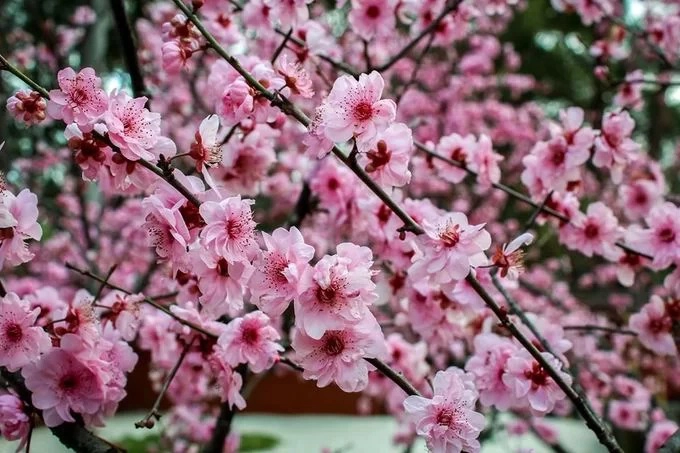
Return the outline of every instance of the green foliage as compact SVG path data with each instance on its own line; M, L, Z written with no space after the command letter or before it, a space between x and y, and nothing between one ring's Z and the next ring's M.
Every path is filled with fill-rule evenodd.
M161 444L161 438L159 434L155 433L144 437L131 436L127 436L116 443L129 453L146 453L150 451L165 451ZM271 435L263 433L243 433L241 436L239 452L263 452L271 450L280 443L279 439Z

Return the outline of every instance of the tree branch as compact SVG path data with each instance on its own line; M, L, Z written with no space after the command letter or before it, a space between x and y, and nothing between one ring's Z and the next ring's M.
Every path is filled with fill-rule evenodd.
M135 97L146 96L150 96L146 90L136 50L134 34L127 16L125 9L124 0L110 0L111 7L121 43L124 60L131 78L133 92Z

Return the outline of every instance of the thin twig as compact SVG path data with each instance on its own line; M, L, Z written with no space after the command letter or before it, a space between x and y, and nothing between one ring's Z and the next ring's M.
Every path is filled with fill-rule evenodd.
M568 325L561 327L565 330L580 331L589 331L587 332L600 331L609 334L619 334L624 335L637 336L637 333L631 330L621 328L602 326L594 325Z
M290 39L293 31L293 27L292 26L286 34L285 34L284 38L280 44L276 49L274 53L271 58L271 64L274 65L274 64Z
M400 373L391 368L390 366L378 359L374 358L365 358L365 360L374 366L382 374L391 380L409 395L413 395L420 396L420 394L416 388Z
M150 95L146 90L143 77L136 50L134 34L125 10L124 0L110 0L111 7L121 43L125 63L131 78L133 92L135 97L146 96Z
M0 55L0 70L4 70L11 73L20 79L36 91L40 93L44 98L49 99L49 92L31 79L21 71L10 63L1 53Z

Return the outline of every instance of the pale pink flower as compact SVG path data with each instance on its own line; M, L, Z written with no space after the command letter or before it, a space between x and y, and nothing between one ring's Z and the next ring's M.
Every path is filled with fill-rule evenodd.
M570 249L578 251L583 254L590 257L594 254L603 255L609 254L614 248L617 241L621 238L623 231L618 222L611 209L601 202L596 202L589 205L585 215L580 213L572 218L570 223L567 224L560 229L560 241Z
M555 135L560 135L565 138L569 152L579 156L579 160L588 154L595 138L595 133L593 129L584 125L584 111L578 107L570 107L559 112L559 116L562 128L560 132L555 131Z
M504 382L503 377L506 373L507 361L519 351L517 345L508 339L492 333L485 333L474 337L474 354L465 365L465 370L475 375L475 385L479 392L480 402L486 406L494 406L503 411L507 410L516 404L516 400L513 390Z
M433 282L442 284L464 279L473 267L486 264L487 260L484 251L489 248L491 241L490 235L484 228L484 224L470 225L464 213L454 212L437 217L423 220L422 225L425 233L416 238L417 251L413 258L413 263L409 270L409 275L415 279L423 279L430 277Z
M365 151L367 145L376 135L379 131L384 130L396 117L396 104L391 100L381 100L382 93L384 88L384 80L378 72L374 71L369 74L361 74L358 81L347 75L342 76L336 80L326 100L326 107L323 112L323 124L325 136L330 140L336 143L342 143L356 136L359 151Z
M360 36L363 40L369 41L378 36L385 36L390 34L394 31L396 24L395 10L397 2L394 0L351 0L352 8L348 16L348 20L352 30Z
M615 183L619 183L621 181L624 169L628 163L636 158L636 153L640 150L640 146L630 138L630 136L635 126L634 121L626 110L621 112L609 112L603 119L602 130L600 136L595 139L595 153L593 157L593 164L597 167L610 169L612 178Z
M619 88L615 97L614 98L614 104L622 108L630 108L638 110L643 106L642 93L642 89L644 78L643 72L640 69L627 74L623 82Z
M276 65L277 72L284 78L285 86L289 88L293 94L298 95L304 98L310 98L314 96L313 83L307 71L297 62L289 61L287 55L282 55L279 59Z
M663 202L664 185L654 180L640 178L619 186L618 195L621 205L624 207L623 211L627 218L631 220L638 220L646 217L654 206Z
M224 257L216 257L210 254L203 253L194 258L192 271L198 278L198 287L200 291L199 299L202 305L202 312L209 313L215 320L226 314L236 314L243 308L243 301L244 285L248 280L251 270L247 263L238 261L229 263Z
M647 421L647 415L648 409L640 406L634 402L618 400L609 401L608 412L608 416L612 423L619 428L634 431L639 431L645 428Z
M644 219L649 228L630 227L627 232L626 237L627 244L636 250L644 253L653 257L652 265L658 269L663 269L680 260L680 208L669 202L665 202L654 207Z
M220 202L208 201L202 203L199 209L200 214L206 224L200 234L203 243L215 256L224 258L228 261L240 261L250 259L257 249L257 245L254 239L254 229L256 224L252 219L252 212L250 207L255 201L247 199L242 200L240 196L226 198Z
M63 120L67 125L74 122L81 126L89 125L106 112L109 100L101 85L101 79L96 76L93 68L84 68L77 75L72 68L64 68L56 74L60 89L50 91L50 99L47 105L47 113L51 118Z
M499 183L501 175L498 163L504 159L504 158L493 150L492 143L488 136L482 134L479 139L471 155L467 161L469 169L477 173L477 180L482 188L489 188L492 183Z
M317 380L317 387L325 387L334 381L344 392L357 392L363 390L368 385L368 377L369 365L363 358L384 358L387 353L384 338L379 325L371 314L367 313L360 322L346 327L340 330L329 330L319 339L312 338L299 329L294 329L292 336L292 347L299 365L304 369L303 378Z
M0 299L0 365L5 367L12 372L17 370L27 364L38 360L41 354L49 350L52 344L49 335L40 327L34 326L40 311L39 307L29 311L29 305L20 299L16 294L10 292L4 297Z
M203 166L210 167L217 165L222 161L222 146L220 142L217 138L217 133L220 125L218 116L211 115L202 120L198 130L195 135L195 139L190 148L190 157L196 161L196 171L203 172Z
M271 367L279 357L278 353L284 349L278 342L281 338L279 333L271 324L271 319L265 314L259 311L254 311L242 317L236 318L229 322L219 338L215 347L215 353L221 356L224 361L233 367L246 362L254 373L259 373Z
M648 303L642 307L641 311L632 315L629 320L629 328L638 334L638 339L644 346L658 354L676 356L678 352L673 336L673 320L667 311L664 302L659 296L653 295Z
M383 132L379 132L370 145L367 145L368 152L359 154L359 162L377 183L386 186L395 186L399 187L408 184L411 178L411 172L407 169L413 148L412 130L402 123L394 123Z
M144 296L140 294L132 295L128 295L119 291L111 291L102 298L100 305L111 308L101 314L102 321L107 321L114 325L121 338L126 341L134 341L140 326L140 306L144 300Z
M119 148L124 157L132 161L142 159L150 161L156 160L160 152L167 158L173 156L176 151L174 144L164 137L160 137L160 129L161 117L159 113L153 113L144 107L147 101L147 97L132 98L124 92L120 92L112 96L108 112L105 116L105 120L108 131L108 135L112 143Z
M215 110L226 126L234 126L254 113L254 100L252 92L250 88L244 79L238 78L226 86L220 98L216 100Z
M104 385L100 376L72 354L64 350L55 348L46 354L36 363L25 366L22 371L26 386L32 393L32 402L35 407L42 410L45 424L49 427L57 426L65 422L76 422L73 413L82 415L89 414L94 414L99 411L104 398Z
M164 42L161 48L162 54L162 67L165 72L170 75L178 75L187 65L188 60L191 58L192 52L192 48L183 44L179 41L175 40L169 40L171 41Z
M97 17L96 13L90 6L84 5L76 7L71 17L71 21L76 25L86 26L94 23Z
M442 137L436 147L436 152L440 155L449 159L460 163L463 169L439 159L434 159L433 162L438 171L439 176L452 183L456 184L462 181L468 173L465 171L468 161L472 155L476 147L476 141L474 135L468 135L464 137L454 133L446 136Z
M508 360L505 373L502 378L505 384L512 389L516 398L521 399L526 398L533 412L537 414L545 414L551 412L554 408L556 403L562 400L566 397L564 393L548 373L531 355L528 351L523 349ZM549 353L543 351L541 354L567 385L571 385L572 380L571 376L561 370L562 363Z
M14 118L30 126L42 122L46 117L46 111L47 103L39 92L27 90L20 90L7 99L7 109Z
M312 3L313 0L263 0L264 5L270 8L269 17L273 22L279 22L282 27L287 29L302 23L309 18L308 4Z
M262 233L266 251L260 251L253 265L255 269L248 285L253 298L252 302L270 316L280 316L288 306L291 300L297 298L304 289L303 285L310 268L308 263L314 257L314 248L304 242L304 238L296 227L291 227L289 231L279 227L270 234Z
M516 280L523 269L523 263L524 253L520 248L525 245L529 245L533 240L533 235L530 233L523 233L508 244L504 244L502 247L498 247L491 260L494 265L499 268L501 277L506 277L510 280Z
M209 363L216 376L217 383L221 390L221 398L222 402L228 402L230 407L235 407L240 410L246 407L246 401L240 393L243 383L243 377L217 355L214 354L209 357Z
M344 327L358 322L370 315L367 307L377 299L376 286L371 278L374 273L371 269L373 258L371 249L350 243L342 243L337 246L337 254L323 257L314 267L311 286L295 300L296 325L313 339L320 339L327 330L340 330Z
M101 168L105 163L107 159L111 159L112 155L112 150L105 142L94 133L94 131L101 132L105 132L103 125L96 125L93 132L85 132L76 124L73 123L67 126L64 133L65 138L68 142L68 146L74 154L73 158L83 171L83 178L92 181L96 180Z
M419 435L425 437L428 449L434 453L459 453L463 451L473 453L479 452L480 444L477 439L485 425L485 417L480 413L475 411L475 405L478 395L474 387L470 385L471 376L465 374L459 369L453 367L446 370L437 372L433 381L433 395L431 399L413 395L408 397L404 400L404 405L408 418L416 424L416 430Z
M17 196L6 190L0 190L0 270L6 265L15 266L31 260L34 254L29 251L26 243L28 239L40 240L42 236L42 229L38 221L37 196L27 189L23 189Z
M647 436L644 453L659 453L660 449L667 441L671 437L678 431L678 425L676 422L669 420L662 420L653 424Z
M26 443L31 427L31 422L26 408L21 400L15 394L0 392L0 436L9 441L14 441L19 440L21 441L17 448L18 452Z

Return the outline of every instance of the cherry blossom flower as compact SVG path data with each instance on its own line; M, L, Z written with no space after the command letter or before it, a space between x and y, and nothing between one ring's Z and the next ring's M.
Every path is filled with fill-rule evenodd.
M479 392L480 402L486 406L494 405L500 410L507 410L516 404L515 396L512 390L504 381L503 377L507 372L506 368L508 360L518 352L518 346L510 340L491 333L487 333L476 336L474 342L474 354L465 365L465 370L475 375L475 385Z
M334 381L344 392L357 392L362 390L368 385L368 377L369 365L363 358L382 358L386 356L387 352L384 338L379 325L371 314L367 313L358 323L350 325L340 330L328 330L318 339L312 338L300 329L294 329L292 336L292 347L299 365L304 369L303 378L317 380L317 387L325 387Z
M243 383L243 379L241 375L223 361L219 359L218 355L213 354L209 360L210 365L216 375L217 382L221 390L221 398L222 402L228 402L231 409L235 407L240 410L246 408L246 401L240 393Z
M235 80L225 88L220 98L216 102L216 111L226 126L234 126L254 113L254 99L250 88L244 79L240 78Z
M85 132L76 124L73 123L68 125L64 133L65 138L68 142L68 146L74 154L74 159L83 171L83 178L92 181L96 180L102 168L107 160L112 158L112 150L105 142L94 133L95 130L101 134L105 133L105 128L100 125L95 125L93 132Z
M270 19L277 21L285 28L293 27L305 21L309 18L308 4L312 3L313 0L263 0L264 5L265 5L271 9L269 15Z
M398 187L408 184L411 178L411 173L408 169L409 161L413 146L412 132L404 123L395 123L382 132L377 134L372 145L367 145L368 151L360 155L359 161L372 178L381 185Z
M612 180L616 183L620 182L622 178L624 168L630 161L636 159L636 152L640 151L640 146L631 139L630 136L635 126L634 122L627 111L620 112L609 112L603 119L601 135L595 139L595 153L593 157L593 163L596 167L609 168L611 172Z
M215 319L227 314L235 315L243 308L244 298L244 285L248 280L252 270L246 262L228 262L225 258L203 253L194 257L192 270L198 278L198 287L200 291L199 299L202 305L202 312L209 315Z
M644 453L658 453L663 445L667 442L668 439L678 431L678 425L676 422L669 420L662 420L653 424L647 436Z
M502 378L505 384L512 389L516 398L521 399L526 398L533 412L539 414L545 414L551 412L554 408L556 403L562 400L566 397L564 393L548 373L531 355L527 350L522 349L515 355L507 360L506 372ZM561 362L548 352L542 352L541 354L554 370L558 372L563 381L570 385L572 381L571 376L561 370Z
M289 61L287 55L282 55L276 65L276 70L285 79L285 86L289 88L294 95L298 95L304 98L311 98L314 96L313 83L305 69L299 64L295 62Z
M75 422L74 414L94 414L99 410L105 395L102 380L100 376L72 354L61 349L56 348L45 354L37 363L25 366L22 371L26 386L32 393L32 402L35 407L43 411L43 419L48 427L58 426L64 422Z
M16 396L10 393L0 392L0 436L9 441L14 441L19 440L21 441L17 448L17 452L26 444L31 427L30 419L23 402Z
M120 92L112 96L108 111L104 117L108 131L108 136L113 144L118 147L125 158L134 161L141 159L155 162L160 154L167 158L174 156L176 149L174 143L168 139L160 135L160 128L161 118L159 113L152 113L145 106L147 97L132 98L124 92Z
M525 245L529 245L533 240L533 235L530 233L523 233L508 244L504 244L502 247L498 247L491 260L493 264L499 268L501 277L506 277L510 280L516 280L523 268L523 264L524 252L519 248Z
M655 268L661 269L669 266L680 259L680 208L669 202L665 202L654 207L644 220L649 227L645 229L635 226L629 227L626 236L627 243L633 248L652 257L652 263Z
M366 41L370 41L376 36L382 36L389 35L394 29L396 25L395 14L396 0L352 0L352 8L348 16L348 21L354 32Z
M109 100L105 92L101 88L101 79L96 76L95 71L91 68L84 68L77 75L72 68L64 68L57 73L57 79L60 89L50 91L50 98L47 104L47 113L51 118L62 120L67 124L74 122L81 126L86 126L92 123L106 112Z
M40 240L42 236L42 229L38 221L37 196L27 189L24 189L16 196L7 190L0 190L0 270L6 265L13 266L30 261L35 256L28 250L26 241L30 239Z
M491 238L488 232L484 230L484 224L476 225L470 225L464 213L453 212L435 218L425 219L422 223L425 234L416 238L418 250L413 258L413 263L409 270L409 275L415 279L431 278L433 282L442 284L464 279L470 271L471 267L483 265L488 263L483 251L488 249L491 243Z
M471 155L467 161L469 169L477 173L477 180L481 187L486 188L490 187L492 183L499 183L501 175L498 163L505 158L493 150L491 141L489 137L482 134L479 139Z
M677 355L678 351L673 336L673 320L667 312L665 302L658 296L655 295L651 297L650 302L645 305L640 312L632 315L629 320L629 325L630 329L637 333L639 341L647 348L659 354L668 355Z
M189 155L196 161L196 171L203 172L203 166L210 167L217 165L222 161L222 146L217 138L217 132L219 128L219 118L215 115L210 115L203 120L200 125L198 131L195 135L195 140L191 146Z
M200 214L206 225L199 235L205 245L215 256L224 258L228 261L237 261L250 259L255 252L257 246L254 240L254 228L256 224L252 219L252 212L250 207L255 201L246 199L242 200L240 196L226 198L220 202L208 201L202 203L199 209Z
M7 109L14 118L25 123L27 125L31 125L38 124L46 118L46 111L47 103L39 92L27 90L20 90L7 99Z
M267 251L260 251L253 265L255 269L248 285L253 298L253 303L270 316L280 316L285 310L291 301L299 296L307 283L310 268L308 264L314 255L314 248L304 242L302 235L296 227L291 227L289 231L279 227L270 234L262 233L264 244Z
M474 410L478 395L470 380L471 376L463 374L460 369L453 367L446 370L437 372L433 381L433 397L409 396L404 401L404 405L408 418L416 424L416 430L418 434L425 437L428 449L434 453L459 453L463 451L474 453L480 451L480 444L477 438L486 424L484 415Z
M311 286L295 300L296 325L312 338L319 340L327 330L341 330L345 325L356 324L369 315L367 307L377 299L376 286L371 278L373 274L371 270L373 259L371 249L350 243L342 243L337 246L337 254L323 257L314 267Z
M255 311L230 321L220 336L215 347L215 353L220 355L224 361L233 367L242 363L247 363L253 372L259 373L271 367L278 358L278 352L283 351L283 347L276 342L281 339L278 331L272 326L270 318L265 314L259 311Z
M472 156L476 147L476 141L474 135L461 136L455 133L442 137L436 147L437 153L461 164L466 168L468 159ZM435 160L434 165L441 177L450 182L456 184L462 181L468 173L464 169L440 160Z
M35 362L41 354L49 350L52 344L49 335L40 327L34 326L40 311L39 307L29 311L28 304L24 302L14 293L9 293L4 297L0 299L0 366L4 366L10 371L16 371L28 363Z
M622 236L623 231L618 224L618 220L610 209L603 202L597 202L589 205L586 215L580 213L576 216L572 218L571 222L560 229L560 241L566 245L569 249L576 250L587 256L591 256L594 254L604 255L610 253L618 239Z
M381 100L384 84L382 76L374 70L371 74L361 74L358 81L347 75L339 77L335 82L327 98L322 120L325 136L334 143L342 143L356 136L359 151L365 151L368 144L376 135L379 131L383 130L395 119L396 111L396 104L391 100Z

